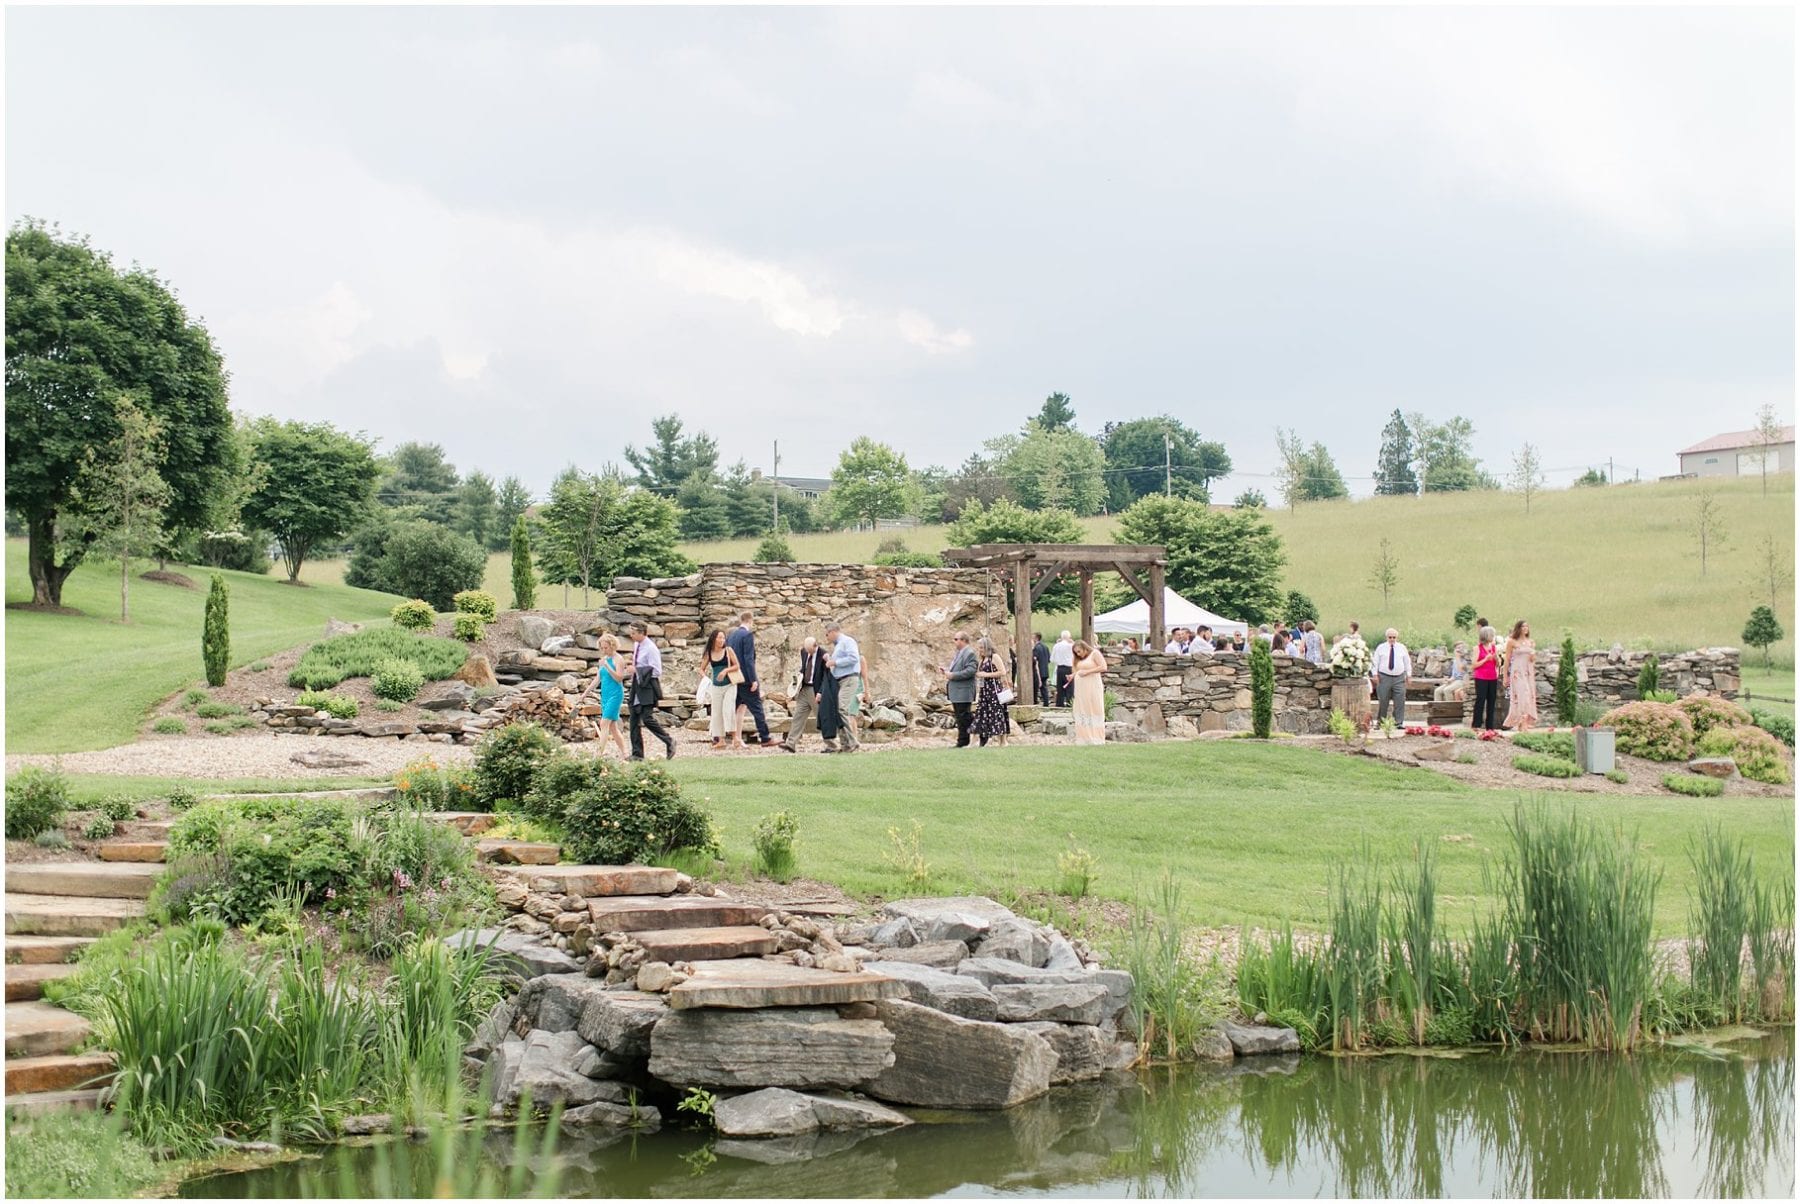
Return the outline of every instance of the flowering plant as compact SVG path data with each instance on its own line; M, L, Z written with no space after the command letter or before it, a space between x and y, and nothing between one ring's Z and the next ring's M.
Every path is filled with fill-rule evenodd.
M1329 664L1333 676L1340 677L1364 676L1368 673L1372 662L1370 650L1360 636L1346 636L1335 644L1331 650Z
M1496 729L1483 729L1478 738L1484 742L1489 742L1502 739L1502 734Z
M1426 727L1419 725L1408 725L1404 730L1405 734L1409 736L1418 736L1425 735L1427 731Z
M1432 737L1441 738L1453 738L1453 732L1439 725L1432 725L1425 729L1425 734Z

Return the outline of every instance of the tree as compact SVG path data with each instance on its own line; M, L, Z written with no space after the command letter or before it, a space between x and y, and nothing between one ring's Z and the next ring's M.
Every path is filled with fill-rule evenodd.
M1249 488L1240 493L1234 501L1234 507L1240 509L1263 509L1267 507L1267 500L1265 496L1259 489Z
M369 536L379 532L379 538L365 538L361 532L345 576L346 584L424 600L440 611L452 611L455 593L479 587L486 573L487 552L469 538L426 519L410 518L370 527Z
M1578 698L1578 672L1575 645L1571 634L1565 634L1560 651L1554 686L1554 700L1559 724L1569 725L1575 723Z
M1573 481L1574 487L1589 487L1604 486L1609 484L1606 474L1596 468L1590 467Z
M1378 552L1371 566L1369 578L1370 583L1382 593L1384 610L1388 605L1392 589L1397 585L1399 578L1399 560L1392 547L1390 540L1384 537L1380 541Z
M1416 412L1408 417L1415 441L1419 477L1423 492L1467 491L1483 487L1484 477L1472 452L1473 423L1458 415L1443 423L1436 423Z
M1252 734L1259 739L1268 739L1271 735L1274 698L1274 668L1271 645L1258 638L1250 640L1249 661L1252 690Z
M1197 432L1167 414L1105 425L1102 436L1111 505L1121 511L1142 495L1167 492L1208 501L1211 482L1229 474L1233 464L1222 443L1203 440Z
M230 659L229 610L228 588L222 575L214 573L204 609L202 649L205 674L209 686L217 687L225 684Z
M773 521L772 484L752 477L747 465L741 459L728 470L723 483L723 501L731 535L738 538L761 535L771 530Z
M549 500L539 514L544 537L539 556L545 581L581 585L584 609L589 605L591 587L609 559L608 539L616 520L615 513L625 491L615 482L570 466L552 484Z
M1763 496L1767 495L1768 466L1774 447L1783 442L1784 431L1777 418L1773 405L1766 403L1758 411L1755 431L1757 443L1761 450L1759 456Z
M1754 556L1754 571L1748 582L1751 588L1760 592L1766 590L1771 610L1782 610L1782 596L1793 581L1792 546L1771 535L1766 535L1758 542Z
M1065 394L1059 392L1048 395L1038 415L1030 421L1042 430L1052 432L1073 430L1075 414L1069 397Z
M496 505L496 531L501 532L510 532L518 518L525 514L531 503L531 495L518 478L508 475L499 486Z
M534 574L529 536L525 516L521 513L514 519L510 539L510 570L513 596L512 608L516 610L529 610L535 608L535 594L536 578Z
M167 532L176 537L204 528L213 502L241 467L236 454L222 362L205 328L190 318L167 285L145 270L120 272L85 240L69 240L29 219L11 228L6 241L6 506L24 522L28 540L27 559L35 606L60 607L62 586L100 533L84 512L102 499L93 477L107 469L107 450L119 447L119 401L126 396L161 430L160 448L152 466L169 490L162 517Z
M792 550L784 536L779 533L771 533L760 542L753 555L753 560L758 563L769 563L792 562L795 558Z
M484 473L477 471L469 474L460 485L457 495L454 528L488 550L495 550L504 544L505 529L499 525L498 496L492 479Z
M679 508L679 525L682 536L690 541L708 541L728 538L731 533L730 516L723 493L709 476L696 472L681 484L675 498Z
M1715 553L1722 548L1725 534L1723 510L1714 491L1710 489L1700 489L1694 496L1690 518L1690 529L1696 539L1701 577L1705 576L1709 552Z
M944 481L944 496L937 514L944 523L954 522L961 514L967 504L974 501L986 508L1003 499L1017 501L1016 495L1004 477L1000 476L991 461L977 453L969 456L955 473Z
M119 565L121 622L129 622L129 581L133 551L147 552L156 546L163 533L162 514L170 493L155 466L161 457L160 426L128 397L119 400L116 411L119 433L113 447L101 450L100 467L84 476L84 486L97 494L80 505L83 521L94 528L93 548L117 555Z
M1011 500L1003 498L988 506L971 498L960 517L945 529L944 538L952 548L987 543L1077 543L1085 538L1084 530L1071 512L1058 509L1028 510ZM1048 588L1033 607L1048 612L1068 609L1079 604L1078 583L1065 579ZM1008 588L1008 607L1013 602Z
M1457 609L1453 617L1453 623L1456 628L1465 631L1469 631L1477 618L1478 612L1474 605L1465 603Z
M952 522L955 514L945 515L950 471L939 465L932 465L925 468L913 470L912 484L919 501L919 515L926 521Z
M1753 611L1742 632L1742 638L1745 644L1763 649L1766 667L1770 666L1769 647L1786 636L1771 607L1758 605Z
M842 455L832 474L831 501L834 512L841 522L873 525L878 518L899 517L906 514L913 490L905 457L890 447L866 437L857 437Z
M456 516L459 478L455 467L447 461L443 447L434 443L407 442L399 445L382 461L383 477L377 489L377 499L389 507L416 507L421 516L430 521L450 526Z
M1379 496L1413 496L1419 492L1419 482L1413 468L1415 453L1413 433L1399 410L1395 409L1383 430L1376 472L1375 494Z
M346 536L366 513L380 470L369 442L364 437L350 435L327 423L278 422L264 417L253 424L251 456L258 482L244 501L244 517L252 526L271 532L280 543L290 583L298 583L300 567L320 544Z
M988 441L984 446L998 473L1007 480L1015 497L1028 509L1063 508L1083 517L1098 514L1107 502L1106 459L1097 441L1073 429L1049 430L1029 422L1022 434L1002 436Z
M716 440L702 431L683 437L684 421L677 415L672 414L655 418L652 423L653 443L643 450L628 446L624 450L625 459L638 471L637 484L664 497L673 497L691 477L698 474L710 480L717 470L718 452Z
M1514 456L1512 464L1512 471L1508 479L1512 488L1522 494L1525 504L1525 510L1528 515L1532 497L1542 489L1545 479L1539 451L1533 444L1526 442Z
M643 489L628 489L616 509L606 543L611 558L604 567L602 581L621 576L649 578L680 576L693 572L696 564L679 550L679 513L674 503Z
M1284 430L1278 427L1276 435L1279 460L1277 471L1278 484L1291 510L1300 501L1329 500L1348 496L1348 489L1328 450L1316 440L1310 447L1303 445L1297 432Z
M1120 516L1116 541L1133 544L1161 544L1167 552L1166 584L1176 592L1221 615L1245 622L1258 623L1275 619L1283 600L1278 585L1287 560L1280 540L1263 511L1255 509L1216 511L1193 499L1173 498L1153 494L1140 499Z
M1310 620L1316 623L1319 618L1318 608L1311 598L1298 590L1288 592L1283 606L1284 618L1289 624L1296 624L1302 621Z
M1659 688L1659 670L1657 657L1654 652L1650 652L1640 670L1638 681L1638 695L1640 700L1647 698Z

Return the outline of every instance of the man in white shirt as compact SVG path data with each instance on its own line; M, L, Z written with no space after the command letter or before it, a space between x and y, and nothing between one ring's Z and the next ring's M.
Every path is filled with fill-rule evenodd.
M828 743L825 752L855 752L859 746L855 729L863 683L862 660L857 642L834 620L827 624L826 635L832 646L830 656L831 674L837 690L838 712L838 745L834 747Z
M1072 689L1073 645L1070 632L1064 629L1051 650L1051 663L1055 670L1055 706L1066 707L1070 705Z
M1373 660L1376 677L1376 694L1378 702L1377 723L1385 718L1392 701L1396 724L1405 724L1406 686L1410 679L1412 668L1409 652L1405 645L1399 642L1397 629L1388 628L1384 642L1375 649Z
M1177 628L1163 650L1166 655L1187 655L1191 653L1192 647L1192 637L1186 628Z

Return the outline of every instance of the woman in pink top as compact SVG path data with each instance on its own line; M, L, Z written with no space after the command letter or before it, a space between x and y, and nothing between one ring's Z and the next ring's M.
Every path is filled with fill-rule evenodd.
M1535 672L1535 647L1530 635L1529 624L1520 619L1510 633L1505 653L1505 663L1508 686L1509 711L1504 727L1516 731L1530 730L1538 720L1537 686Z
M1471 673L1474 684L1474 706L1471 727L1492 730L1498 727L1497 708L1499 670L1499 649L1496 642L1497 634L1491 626L1483 626L1479 632L1478 643L1473 653Z

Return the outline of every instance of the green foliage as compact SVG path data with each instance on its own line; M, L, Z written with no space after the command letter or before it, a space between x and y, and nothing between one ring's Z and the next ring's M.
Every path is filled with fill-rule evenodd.
M65 850L71 848L71 842L65 833L59 828L51 828L38 832L32 841L38 848Z
M1573 734L1568 732L1543 732L1527 731L1514 734L1510 740L1514 746L1529 752L1542 754L1573 762L1575 758Z
M419 811L452 811L471 810L474 797L473 771L465 767L443 767L433 758L428 756L411 762L393 777L399 799L410 808Z
M380 664L393 658L414 663L424 680L441 680L451 677L467 659L467 649L459 642L448 639L418 636L398 629L373 629L326 638L308 648L288 677L288 684L294 688L327 689L353 677L372 677Z
M415 632L430 631L435 625L437 612L431 604L421 599L413 599L397 604L390 612L390 617L395 626L404 630Z
M455 594L479 586L485 575L488 554L473 539L432 522L416 519L389 520L385 517L359 530L344 580L349 585L422 599L438 611L451 611Z
M1249 488L1241 492L1234 500L1233 507L1239 509L1267 509L1267 498L1259 489Z
M215 687L225 684L230 658L229 611L229 590L222 576L214 573L204 611L202 648L205 675L209 685Z
M196 689L190 689L183 694L182 705L188 709L199 703L206 701L209 696L204 690Z
M1318 607L1309 596L1296 590L1287 593L1283 607L1283 618L1291 625L1307 620L1317 623L1319 616Z
M235 704L217 701L207 701L194 708L194 712L197 717L204 719L219 719L243 714L243 708Z
M545 582L583 586L585 605L588 591L617 576L658 577L679 575L691 571L694 565L676 547L683 532L682 516L673 502L646 491L626 492L617 480L607 476L583 473L571 467L556 478L548 504L540 512L537 560L538 575Z
M935 553L902 550L894 552L880 552L871 557L871 563L880 566L903 568L922 568L943 567L943 559ZM1051 592L1047 590L1046 597Z
M1257 739L1268 739L1271 733L1274 701L1274 669L1271 647L1259 639L1253 639L1249 655L1252 692L1252 730Z
M227 735L235 731L254 725L256 721L246 716L234 716L227 719L218 720L206 723L203 728L207 733L214 735Z
M1076 845L1071 833L1068 847L1057 856L1057 867L1060 878L1060 892L1073 900L1084 898L1091 892L1098 875L1098 860L1086 849Z
M370 678L371 690L378 698L400 702L411 702L425 682L424 674L414 661L398 657L391 657L378 662Z
M984 445L984 451L1020 503L1030 510L1064 509L1082 517L1100 513L1106 506L1108 495L1105 455L1096 439L1070 428L1049 429L1029 422L1022 433L993 438ZM1159 437L1157 462L1162 461ZM1160 468L1157 473L1160 491Z
M1491 487L1472 452L1473 424L1467 418L1456 416L1443 423L1434 422L1417 413L1408 417L1415 443L1423 492L1452 492Z
M453 598L454 610L460 614L471 614L486 622L493 622L497 615L497 602L492 594L480 589L472 589L459 592Z
M1160 544L1168 551L1167 585L1181 595L1221 615L1249 623L1259 623L1277 618L1282 599L1277 587L1287 560L1280 539L1261 510L1213 511L1199 502L1153 495L1142 498L1121 516L1116 537L1119 543Z
M1576 721L1576 711L1578 699L1578 671L1574 641L1572 635L1565 635L1560 652L1554 686L1554 700L1558 724L1571 725Z
M472 777L474 809L493 810L501 800L524 801L531 789L534 775L541 765L559 752L562 745L534 722L508 723L489 732L475 745Z
M1277 479L1285 499L1291 507L1301 502L1327 500L1348 497L1348 489L1329 451L1322 443L1315 441L1309 447L1303 444L1298 432L1277 427L1276 438L1280 460L1277 470Z
M116 823L129 822L137 817L137 804L135 799L128 795L109 795L101 800L98 810L107 818Z
M70 796L68 781L59 769L28 767L7 779L5 805L5 834L7 839L31 839L41 832L58 825L69 808Z
M525 519L522 513L515 519L510 540L510 572L513 596L512 607L519 610L529 610L535 607L536 578L533 567L529 533Z
M687 1088L682 1098L676 1105L676 1110L698 1118L707 1125L711 1124L718 1098L715 1094L702 1087L692 1086Z
M479 615L458 613L453 620L453 637L468 642L482 641L485 635L485 624Z
M1645 661L1641 667L1638 679L1638 693L1641 700L1647 699L1659 689L1659 674L1656 654L1652 652L1646 655Z
M1660 761L1686 760L1691 756L1694 740L1694 727L1687 714L1677 706L1668 703L1640 701L1625 704L1606 713L1601 719L1601 725L1614 728L1617 747L1620 752Z
M780 563L791 562L795 559L792 549L784 535L779 532L774 532L762 538L753 555L753 560L758 563Z
M1188 1052L1201 1032L1220 1016L1218 965L1198 966L1187 950L1189 933L1182 919L1181 886L1166 869L1151 892L1139 894L1132 908L1127 932L1126 967L1133 976L1132 996L1128 1005L1141 1046L1146 1053L1175 1061Z
M706 812L681 798L681 785L662 768L643 765L620 768L603 761L604 771L595 775L588 785L565 801L566 852L578 863L621 865L635 863L654 864L657 859L677 849L717 850L717 840Z
M1743 708L1725 699L1711 695L1695 694L1679 700L1676 704L1689 719L1696 737L1703 738L1717 728L1744 727L1753 726L1752 716Z
M1665 788L1675 793L1691 797L1708 798L1719 797L1723 792L1723 783L1716 779L1699 775L1679 773L1664 774L1660 781Z
M1419 492L1418 480L1413 468L1415 452L1412 431L1400 411L1396 409L1383 429L1376 474L1375 492L1377 496L1413 496Z
M1331 712L1327 720L1329 732L1347 744L1353 741L1357 734L1357 729L1355 724L1344 711L1335 707Z
M922 844L923 826L917 819L912 819L908 830L892 825L886 829L888 848L882 852L882 862L887 868L901 877L909 888L923 889L930 880L931 867L923 852Z
M1773 735L1758 728L1745 726L1741 727L1715 727L1698 741L1698 751L1703 756L1730 756L1745 777L1773 784L1786 784L1791 778L1785 746Z
M1596 468L1589 467L1571 483L1576 487L1585 487L1604 486L1609 483L1606 474Z
M1758 709L1752 708L1750 712L1755 726L1772 734L1789 748L1793 749L1795 742L1794 717Z
M1605 776L1608 781L1621 785L1628 784L1630 780L1629 774L1621 769L1615 768L1610 770L1606 771Z
M1785 638L1785 633L1771 608L1765 605L1755 607L1742 632L1742 638L1745 644L1763 649L1766 667L1770 664L1769 646Z
M1477 609L1471 604L1465 603L1457 609L1453 617L1453 623L1456 628L1465 631L1471 630L1478 615Z
M760 817L752 833L758 871L773 880L784 883L792 879L797 871L795 844L799 827L798 821L789 811L777 811Z
M843 523L872 523L878 519L904 516L918 501L905 457L890 447L860 435L842 454L832 473L832 485L828 495L835 515Z
M1531 754L1522 754L1512 758L1512 767L1517 770L1539 776L1554 778L1573 778L1579 776L1581 770L1574 762L1560 757Z
M623 456L638 472L637 483L650 493L672 498L683 482L695 476L710 477L716 470L718 462L717 442L702 430L684 436L682 418L670 413L652 420L653 444L642 450L627 445Z
M702 542L727 538L731 533L731 517L724 493L711 476L696 474L683 482L675 495L680 536L686 540Z
M167 795L167 802L170 808L178 812L186 811L198 802L199 798L196 792L186 787L178 786L169 791Z
M155 721L152 727L153 732L160 734L183 734L187 729L185 721L176 716L163 716Z
M250 439L253 485L243 504L244 521L274 535L281 544L289 579L297 581L300 569L316 548L345 537L364 516L380 473L370 442L343 432L327 423L277 422L266 417L251 424Z
M1009 498L1003 497L986 506L977 498L969 498L958 519L944 530L944 538L951 547L963 547L995 542L1058 543L1080 542L1085 538L1083 529L1071 511L1055 509L1028 510ZM1047 589L1034 608L1048 611L1065 610L1079 603L1078 585L1063 580ZM1008 586L1008 606L1012 605L1011 592Z
M9 1122L6 1146L6 1194L11 1198L49 1198L102 1199L138 1196L167 1177L167 1172L158 1163L153 1149L127 1132L123 1113L61 1111L40 1116L22 1115Z
M82 835L83 839L91 842L109 839L115 834L117 825L114 820L103 814L94 816L85 823L82 829Z
M1232 461L1221 443L1203 440L1198 433L1167 414L1108 424L1102 437L1112 510L1124 510L1139 497L1164 492L1166 482L1176 495L1208 501L1211 482L1231 473ZM1167 438L1168 479L1165 483L1165 434Z
M345 696L316 691L303 691L295 700L296 705L325 711L334 718L349 719L357 717L359 713L359 705L355 699Z
M512 800L528 815L548 823L561 824L566 820L565 808L567 800L576 794L599 784L610 770L606 762L600 757L572 755L562 748L553 748L548 754L537 760L529 772L529 786Z
M378 699L375 704L378 710L384 713L397 713L405 710L406 704L402 702L390 699Z

